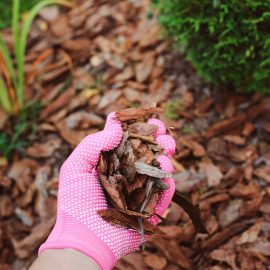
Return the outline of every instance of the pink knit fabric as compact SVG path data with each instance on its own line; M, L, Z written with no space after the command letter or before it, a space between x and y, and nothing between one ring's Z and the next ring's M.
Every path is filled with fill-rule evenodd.
M82 252L96 261L102 269L107 270L111 269L120 257L133 251L141 245L141 237L139 233L122 227L111 225L105 221L97 214L97 210L108 208L106 200L95 169L98 162L101 151L107 151L117 147L121 140L122 136L121 122L114 118L114 112L107 117L107 121L103 131L87 136L77 147L61 167L60 174L56 223L46 242L39 248L39 253L47 249L58 249L71 248ZM164 147L166 156L157 157L163 170L171 173L173 169L170 159L175 150L175 142L172 137L165 135L166 129L163 123L156 119L150 119L149 123L157 125L159 127L156 133L156 140L160 145ZM172 198L175 188L175 184L173 178L163 180L169 184L170 188L162 193L158 202L156 212L161 216L168 206ZM157 217L153 217L149 220L155 224L159 221Z

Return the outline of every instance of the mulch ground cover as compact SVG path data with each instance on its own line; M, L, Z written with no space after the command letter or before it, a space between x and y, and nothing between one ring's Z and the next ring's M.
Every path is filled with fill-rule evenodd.
M55 222L59 167L82 138L103 128L106 116L110 112L132 107L161 107L166 112L160 116L176 138L178 152L173 157L175 188L194 203L200 205L202 220L210 235L198 234L186 213L173 202L164 215L165 221L158 226L165 233L158 237L151 237L144 250L123 257L114 268L120 270L151 269L155 270L198 269L221 270L229 269L254 270L270 269L270 125L270 99L258 94L242 95L230 89L215 89L198 78L194 69L183 59L183 55L174 51L169 40L164 37L148 1L80 1L71 9L47 8L42 11L33 26L29 38L26 63L27 98L32 101L41 100L43 107L38 122L34 143L25 149L24 154L14 153L9 161L0 156L0 269L27 269L36 256L38 247L47 237ZM8 126L6 114L0 110L0 130L6 130ZM6 29L3 34L12 47L10 30Z

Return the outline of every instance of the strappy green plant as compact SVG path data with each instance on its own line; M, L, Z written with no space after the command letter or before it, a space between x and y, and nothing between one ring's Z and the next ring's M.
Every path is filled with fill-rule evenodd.
M73 4L67 0L45 0L38 3L29 11L26 19L20 25L20 0L13 0L12 13L12 22L13 52L11 53L8 48L7 44L1 32L0 33L0 72L0 107L1 107L10 114L14 114L25 107L25 73L24 66L27 38L32 22L41 9L49 5L59 4L70 7Z

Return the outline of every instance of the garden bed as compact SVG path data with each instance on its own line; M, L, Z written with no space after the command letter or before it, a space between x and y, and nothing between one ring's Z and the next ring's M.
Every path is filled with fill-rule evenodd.
M197 77L194 69L185 61L180 53L174 52L169 41L162 38L161 31L148 1L82 1L71 9L48 8L43 10L33 25L29 39L25 66L27 78L27 99L33 101L41 101L43 106L38 120L35 124L36 132L33 138L26 133L22 139L33 142L22 154L14 151L9 160L0 156L0 214L1 218L0 237L0 269L26 269L36 257L38 247L47 237L55 222L59 167L82 138L103 128L106 116L109 112L131 107L162 107L165 112L161 119L172 128L179 149L173 159L176 189L190 198L193 203L200 205L203 221L210 235L197 234L187 215L173 203L164 215L166 221L159 227L165 232L164 236L150 239L145 250L123 257L115 268L128 270L143 269L166 270L187 269L202 269L221 270L230 269L253 270L269 268L270 244L269 240L270 188L270 128L269 123L270 99L257 94L246 95L214 89ZM0 111L0 133L6 132L6 113ZM5 38L11 43L10 30L4 32Z

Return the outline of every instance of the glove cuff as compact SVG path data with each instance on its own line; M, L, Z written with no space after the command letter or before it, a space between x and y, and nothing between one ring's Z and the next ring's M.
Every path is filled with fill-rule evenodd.
M99 265L102 270L108 270L112 269L116 262L116 258L108 246L101 240L90 230L76 219L68 214L61 210L58 214L57 220L54 228L45 243L41 245L38 252L39 254L48 249L63 249L68 248L77 250L85 254L94 260Z

